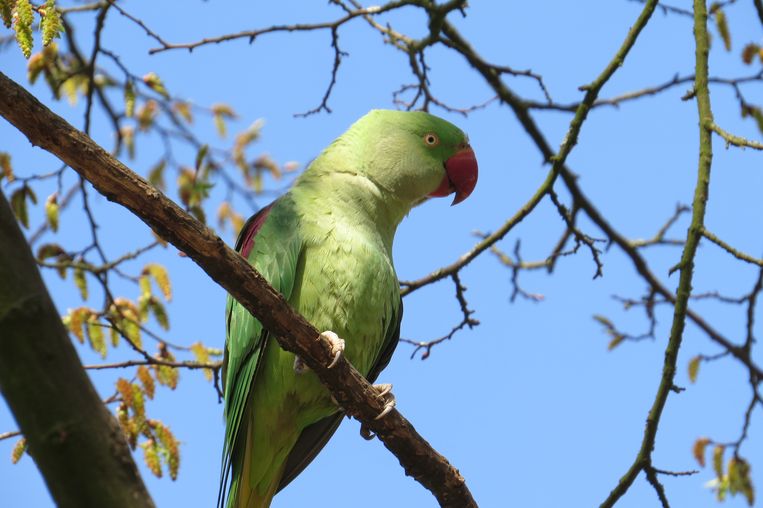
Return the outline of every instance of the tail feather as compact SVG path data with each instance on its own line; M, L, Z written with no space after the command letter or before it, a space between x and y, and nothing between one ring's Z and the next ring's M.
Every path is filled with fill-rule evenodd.
M281 482L287 457L296 440L297 434L281 432L270 434L267 447L260 439L255 445L252 426L248 424L245 445L242 452L233 457L231 480L226 508L269 508Z

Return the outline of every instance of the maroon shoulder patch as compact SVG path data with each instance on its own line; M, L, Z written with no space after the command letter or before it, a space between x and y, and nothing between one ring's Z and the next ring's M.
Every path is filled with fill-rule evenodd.
M255 214L249 218L243 227L236 246L236 250L240 252L243 257L247 258L253 247L256 235L264 223L275 202L274 202L262 208Z

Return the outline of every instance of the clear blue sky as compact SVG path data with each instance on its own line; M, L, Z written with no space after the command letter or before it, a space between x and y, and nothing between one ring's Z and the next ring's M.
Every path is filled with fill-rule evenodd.
M634 459L661 371L671 314L667 307L657 308L657 339L623 345L608 353L606 336L591 315L602 313L633 334L648 326L640 310L624 311L611 295L639 298L645 285L615 247L603 253L604 277L592 281L595 265L586 251L560 261L552 277L543 272L522 273L522 287L545 297L541 303L519 298L511 304L510 273L487 254L461 272L468 299L482 325L435 348L429 360L410 359L411 347L402 343L380 382L393 382L399 409L429 441L461 471L481 507L598 506ZM158 73L172 94L200 104L229 103L239 114L233 133L261 117L267 122L255 151L304 164L368 109L394 107L390 93L411 80L405 58L359 20L340 29L340 46L347 52L329 103L333 111L299 119L293 116L318 105L328 82L333 59L328 32L264 36L251 46L243 40L149 56L146 50L157 45L135 25L112 10L103 41L135 74ZM679 100L690 86L684 84L653 98L593 111L568 162L586 193L619 231L634 239L652 236L680 203L691 201L697 165L696 104ZM581 99L578 87L591 81L609 61L642 7L638 2L474 2L465 19L452 19L478 52L491 61L541 73L554 100L564 103ZM398 231L394 260L401 279L414 279L456 259L474 244L473 230L494 231L530 197L545 175L541 157L508 108L495 104L466 118L433 109L468 132L480 164L480 182L469 200L451 209L447 200L434 200L413 211ZM395 458L378 442L361 440L357 421L347 421L312 465L275 500L273 507L313 505L342 507L437 506L433 496L403 473ZM697 469L690 447L700 435L727 442L737 440L750 391L745 372L731 359L703 365L696 385L688 382L685 365L694 354L719 351L695 326L687 326L676 382L688 390L669 398L657 440L655 466L673 471ZM179 479L157 479L141 467L157 506L212 506L216 500L223 421L215 392L199 373L183 372L176 392L161 388L146 410L169 425L182 442ZM305 2L186 2L120 3L168 41L181 42L274 24L331 20L341 16L339 9ZM723 239L756 257L763 253L761 226L763 176L760 151L728 149L716 141L707 225ZM657 11L622 68L601 93L606 98L694 73L691 19ZM223 347L225 293L191 262L171 248L141 259L167 264L173 284L170 342ZM447 333L460 319L451 284L446 281L406 298L402 337L424 341ZM464 107L491 98L489 90L462 59L436 47L429 56L433 92L449 105ZM14 440L0 442L0 489L5 507L47 507L53 504L29 456L14 466L7 460ZM749 292L756 273L712 245L700 247L694 287L699 292L717 289L734 297ZM726 54L715 31L710 74L731 77L754 74L761 66L743 67L738 57L745 42L761 42L761 27L748 1L727 9L734 49ZM520 238L524 260L541 259L550 252L565 227L550 203L544 202L499 245L509 253ZM150 239L146 226L116 205L96 196L93 201L109 256L116 256ZM55 170L58 165L2 120L0 124L0 151L11 151L18 175ZM718 504L704 484L715 476L709 467L688 478L662 478L673 507L710 507ZM753 121L742 121L731 88L715 86L711 98L718 123L735 134L761 139ZM706 303L696 305L719 330L740 343L745 335L742 308ZM742 454L752 460L754 483L763 488L761 408L756 409ZM63 218L58 241L73 248L90 242L77 204ZM656 274L672 288L678 279L666 275L681 253L677 247L654 247L646 253ZM74 289L51 272L43 272L61 313L82 304ZM44 83L31 88L53 110L82 127L83 103L54 102ZM535 116L553 146L559 146L571 115L538 112ZM618 507L659 506L654 492L641 475ZM138 157L127 165L144 174L159 157L160 141L138 137ZM25 83L25 61L15 47L0 52L0 71ZM411 36L427 33L423 17L411 10L388 20ZM219 146L230 146L231 139L217 140L211 119L198 114L195 131ZM103 116L96 115L92 137L110 148L112 129ZM531 80L506 78L509 85L528 98L543 99ZM77 27L80 44L88 48L93 16L80 14ZM92 375L101 393L108 396L120 371ZM7 407L0 404L0 432L16 429ZM744 90L749 101L760 104L763 95L758 85ZM134 297L138 288L116 279L117 292ZM192 166L194 152L180 148L175 157ZM79 346L84 364L100 360L87 349ZM671 237L684 237L687 220L674 227ZM602 235L585 219L580 224L592 237ZM727 506L747 506L739 496L726 501ZM110 359L130 357L124 345ZM224 197L221 184L214 190L213 203ZM99 305L101 297L95 289L91 305ZM42 186L42 200L53 188Z

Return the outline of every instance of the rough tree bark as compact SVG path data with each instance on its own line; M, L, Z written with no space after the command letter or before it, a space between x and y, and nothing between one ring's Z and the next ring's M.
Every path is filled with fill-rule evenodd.
M442 507L467 508L477 506L460 473L425 441L397 410L393 410L380 420L374 419L384 409L384 401L359 372L343 358L331 369L326 368L332 361L331 346L312 325L291 309L287 303L248 262L230 248L208 228L193 218L160 192L109 154L83 133L49 110L22 87L0 72L0 114L26 135L30 142L57 156L90 182L103 196L126 207L147 224L158 234L190 257L214 280L230 293L271 331L284 349L299 355L314 372L348 414L356 418L372 431L399 460L406 472L433 493Z
M0 388L27 440L29 451L42 474L58 507L74 507L102 506L130 508L153 507L153 503L143 483L118 423L105 407L86 374L42 280L31 251L4 195L0 192Z

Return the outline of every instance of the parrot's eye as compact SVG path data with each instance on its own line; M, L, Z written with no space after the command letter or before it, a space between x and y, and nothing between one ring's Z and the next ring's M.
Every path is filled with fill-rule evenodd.
M440 141L438 136L434 133L428 133L424 135L423 139L426 145L431 146L429 147L434 147L438 145Z

